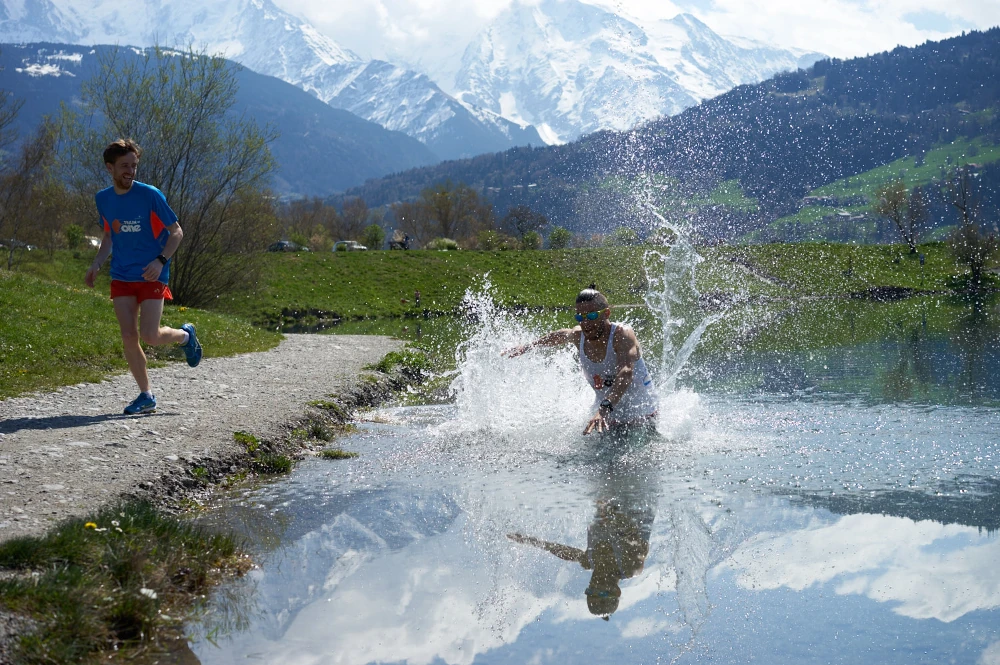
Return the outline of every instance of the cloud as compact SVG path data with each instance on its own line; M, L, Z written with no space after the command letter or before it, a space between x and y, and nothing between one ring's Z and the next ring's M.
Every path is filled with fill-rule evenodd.
M944 622L951 622L971 612L1000 607L1000 578L995 571L995 562L1000 553L1000 541L985 535L976 528L878 515L861 514L843 517L834 523L780 534L762 534L738 551L723 565L736 571L738 584L744 588L761 589L789 588L796 591L833 582L837 593L843 595L862 595L879 602L891 603L896 614L918 619L934 618Z

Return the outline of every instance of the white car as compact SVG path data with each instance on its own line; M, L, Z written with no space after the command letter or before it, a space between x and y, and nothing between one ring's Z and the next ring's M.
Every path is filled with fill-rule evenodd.
M333 252L342 251L367 251L367 247L355 241L339 241L334 244L332 250Z

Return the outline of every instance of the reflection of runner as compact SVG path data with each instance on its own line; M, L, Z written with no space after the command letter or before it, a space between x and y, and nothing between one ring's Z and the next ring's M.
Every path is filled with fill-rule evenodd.
M575 319L580 323L576 327L553 331L530 344L506 351L508 357L520 356L534 346L554 346L573 344L578 346L580 362L586 379L595 392L595 414L588 423L583 433L588 435L591 431L604 432L612 425L630 425L650 422L656 414L657 402L651 379L641 355L641 349L635 334L629 326L610 322L610 308L607 298L592 286L577 295Z
M608 619L618 608L621 593L620 580L631 578L642 572L649 549L653 512L649 506L627 506L615 498L598 501L596 514L588 529L586 550L551 542L520 534L509 534L508 538L516 542L541 548L564 560L579 563L584 569L592 571L590 582L585 592L589 611L593 614Z

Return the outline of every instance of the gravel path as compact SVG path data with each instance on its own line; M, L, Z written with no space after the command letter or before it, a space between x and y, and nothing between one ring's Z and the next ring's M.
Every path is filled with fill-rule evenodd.
M269 351L226 358L206 359L194 370L183 363L149 371L158 403L157 413L136 417L122 416L122 409L137 393L134 381L128 373L97 384L78 384L51 393L0 401L0 541L20 535L38 535L67 516L81 516L122 495L152 486L167 473L185 474L185 464L203 458L224 459L240 452L231 435L241 429L264 439L280 434L285 424L303 414L309 400L320 399L349 385L364 366L378 362L386 353L403 347L400 341L373 336L289 335L279 346Z

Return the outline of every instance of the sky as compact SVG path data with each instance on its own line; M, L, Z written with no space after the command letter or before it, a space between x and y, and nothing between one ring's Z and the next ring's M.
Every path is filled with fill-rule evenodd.
M902 45L910 46L959 34L963 31L1000 26L1000 0L587 0L640 22L668 19L682 12L693 14L720 35L749 38L782 47L792 47L844 58L871 54ZM457 58L473 36L515 0L356 0L332 2L325 0L274 0L282 8L307 19L328 36L359 55L426 65L429 70L442 60Z

